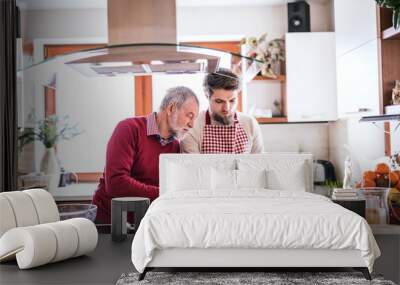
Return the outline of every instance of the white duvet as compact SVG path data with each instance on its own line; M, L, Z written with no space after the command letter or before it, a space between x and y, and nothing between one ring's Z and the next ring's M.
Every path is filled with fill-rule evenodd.
M135 235L132 246L132 261L136 269L141 273L152 259L154 250L169 248L269 248L278 249L282 248L297 249L357 249L361 251L361 255L370 271L376 258L380 255L380 251L373 236L370 228L365 219L319 195L303 192L251 189L229 192L219 191L213 193L190 191L168 193L160 197L153 202L142 221Z

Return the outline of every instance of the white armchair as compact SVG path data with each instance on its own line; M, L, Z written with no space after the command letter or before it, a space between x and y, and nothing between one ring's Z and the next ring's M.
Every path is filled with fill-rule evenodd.
M0 193L0 262L16 259L20 269L26 269L83 255L95 249L97 244L98 236L97 230L93 222L87 219L81 218L77 218L63 221L59 221L59 213L53 197L46 191L42 189L29 189L31 190L8 192Z

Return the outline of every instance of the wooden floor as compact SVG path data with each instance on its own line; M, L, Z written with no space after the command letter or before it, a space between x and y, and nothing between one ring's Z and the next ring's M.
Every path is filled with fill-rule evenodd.
M26 270L19 270L16 262L9 262L0 264L0 285L31 284L115 284L122 273L131 272L135 270L131 261L131 245L133 236L129 236L126 241L117 243L111 241L111 236L108 234L100 234L98 244L96 250L86 256L79 257Z

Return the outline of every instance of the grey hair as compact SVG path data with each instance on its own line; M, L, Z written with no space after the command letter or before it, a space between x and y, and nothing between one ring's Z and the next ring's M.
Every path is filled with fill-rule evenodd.
M180 109L185 102L187 100L190 98L194 98L198 106L199 102L197 97L193 91L189 88L182 86L179 86L168 89L165 96L162 101L160 107L160 111L166 109L170 103L175 103L178 110L179 109Z

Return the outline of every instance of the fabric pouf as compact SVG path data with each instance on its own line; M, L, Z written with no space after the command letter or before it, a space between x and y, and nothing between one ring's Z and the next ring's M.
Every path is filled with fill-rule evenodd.
M84 218L77 218L63 221L59 221L60 217L57 206L52 196L48 191L41 189L28 189L30 190L6 192L0 193L0 262L16 259L20 269L26 269L78 256L83 255L95 249L98 239L98 232L93 222Z
M77 218L68 220L57 222L24 227L19 227L8 230L0 239L0 261L10 260L16 257L17 262L20 269L26 269L82 255L94 250L97 244L98 239L98 235L96 227L90 220L82 218Z

